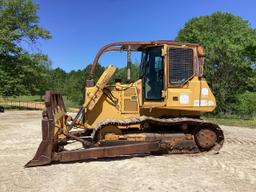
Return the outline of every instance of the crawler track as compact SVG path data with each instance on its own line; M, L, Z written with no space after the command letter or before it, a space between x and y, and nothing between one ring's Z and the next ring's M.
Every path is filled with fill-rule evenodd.
M164 126L166 127L166 132L162 132L161 134L154 134L155 138L160 140L160 142L166 142L161 138L164 138L164 135L168 133L168 131L172 131L171 128L175 126L178 127L184 125L189 127L185 132L185 134L190 134L192 137L189 142L185 140L184 141L169 147L168 148L168 153L195 153L205 151L211 151L209 150L219 151L223 145L224 141L224 137L223 132L218 125L200 119L188 118L185 117L181 118L159 118L144 116L137 118L131 118L123 120L108 119L98 124L92 133L92 137L95 138L98 132L105 127L110 125L115 126L121 126L140 125L142 132L146 129L145 126L155 125L159 127ZM210 147L203 148L199 143L199 137L197 140L197 134L201 129L206 129L210 130L216 134L216 142Z

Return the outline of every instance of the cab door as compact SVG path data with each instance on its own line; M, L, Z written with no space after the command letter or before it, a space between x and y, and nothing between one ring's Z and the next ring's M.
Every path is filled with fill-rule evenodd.
M162 102L163 100L162 95L162 91L164 88L164 58L162 55L162 47L150 47L152 48L148 48L146 52L144 52L142 60L143 70L143 76L142 80L143 88L143 98L144 102L150 101L153 102Z

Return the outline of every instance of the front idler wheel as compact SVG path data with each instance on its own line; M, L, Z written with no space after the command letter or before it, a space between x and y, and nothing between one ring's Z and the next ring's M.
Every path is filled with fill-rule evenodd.
M211 149L216 144L217 140L217 134L212 130L208 128L201 128L200 130L196 132L195 137L196 142L199 148L203 151L207 151Z

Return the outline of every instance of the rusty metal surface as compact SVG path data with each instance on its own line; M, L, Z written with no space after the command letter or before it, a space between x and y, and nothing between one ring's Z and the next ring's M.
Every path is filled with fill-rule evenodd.
M42 165L50 164L52 160L52 152L54 149L54 142L55 144L53 137L54 139L54 123L52 119L51 120L46 116L46 112L43 112L42 129L42 141L39 146L37 151L33 159L26 164L25 167L30 167Z
M199 130L196 134L196 139L199 146L204 149L208 149L212 147L216 143L217 139L217 136L215 132L209 129L203 129Z
M121 140L107 141L104 140L100 142L100 146L109 146L118 145L131 144L147 142L156 142L160 143L160 147L158 151L162 153L175 154L193 153L197 153L201 151L200 150L197 145L195 141L193 136L191 134L175 133L176 134L164 133L161 134L157 133L145 133L141 134L130 134L128 136L124 135ZM141 138L135 139L128 139L130 138L128 137L132 135L134 135L138 137L142 136L143 138L142 140Z
M201 128L207 128L214 132L216 135L216 140L214 144L214 150L216 151L220 150L223 145L224 141L224 136L223 132L218 125L204 120L191 118L184 117L180 118L159 118L144 116L140 116L142 117L135 118L125 119L127 120L108 119L99 123L95 129L93 130L92 137L96 137L95 136L99 130L100 130L106 126L112 125L113 126L125 126L139 124L143 125L144 124L154 124L159 126L168 125L182 125L184 124L191 125L195 126L194 133L198 132ZM210 150L213 148L209 148L206 150Z
M155 41L138 41L116 42L108 44L102 47L98 52L95 57L92 65L91 68L88 79L93 79L94 72L97 64L101 55L105 52L112 51L118 51L127 50L128 48L129 47L131 51L137 51L142 47L144 46L157 45L155 46L160 45L166 44L171 45L184 45L191 46L196 47L194 46L199 46L198 44L186 43L182 43L171 40L159 40Z
M90 148L82 150L69 151L65 151L57 153L56 154L54 158L55 161L64 162L74 161L85 160L102 158L115 157L127 155L140 154L150 153L151 152L160 150L160 146L159 142L150 142L148 143L138 143L134 144L122 145L103 147L100 147Z
M92 137L94 138L98 131L105 127L110 125L115 126L125 126L139 124L143 125L144 124L154 124L160 126L172 125L181 126L185 124L188 125L192 125L195 127L194 128L190 134L195 134L199 132L202 128L207 128L213 132L214 132L216 136L215 143L208 146L208 148L203 148L199 146L198 145L197 141L196 141L193 136L193 142L190 143L194 145L191 145L192 149L188 146L186 145L183 147L174 147L172 148L174 153L185 153L187 152L192 153L194 149L195 154L196 153L202 151L209 151L211 150L218 151L222 148L224 141L224 136L223 132L218 125L204 120L184 117L180 118L166 118L168 119L163 118L163 119L152 117L144 116L142 116L138 118L132 118L124 120L110 119L108 119L99 123L97 127L93 130ZM170 149L169 147L169 152L172 153ZM183 140L187 143L186 139ZM180 143L179 145L184 145Z

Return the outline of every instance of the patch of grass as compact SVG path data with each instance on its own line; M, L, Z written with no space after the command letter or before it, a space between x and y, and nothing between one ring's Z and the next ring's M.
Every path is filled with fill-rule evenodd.
M221 125L235 126L242 127L256 128L256 118L249 119L245 119L230 117L215 117L203 116L203 120L204 119L211 122Z

